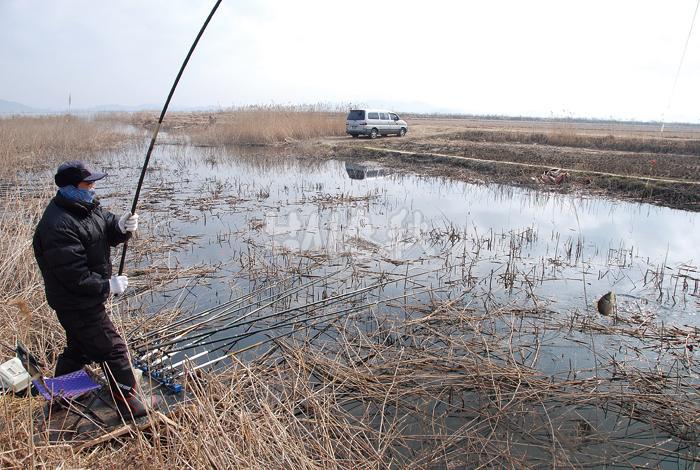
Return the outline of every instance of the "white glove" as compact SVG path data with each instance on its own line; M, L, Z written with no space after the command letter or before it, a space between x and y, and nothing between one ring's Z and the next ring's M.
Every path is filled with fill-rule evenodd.
M114 275L109 279L110 287L110 294L121 294L127 289L128 285L128 277L125 275Z
M138 227L138 215L133 213L133 215L129 212L125 212L121 217L118 222L118 226L122 233L126 234L128 232L135 232Z

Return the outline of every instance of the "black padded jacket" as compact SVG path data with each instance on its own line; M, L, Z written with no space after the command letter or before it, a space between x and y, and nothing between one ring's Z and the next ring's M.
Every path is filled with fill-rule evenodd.
M110 247L115 246L127 240L131 234L123 234L118 226L118 218L113 214L101 208L98 201L87 203L70 200L58 193L50 202L36 228L33 240L34 253L44 280L46 297L49 305L58 312L90 309L104 303L110 292L109 279L112 274Z

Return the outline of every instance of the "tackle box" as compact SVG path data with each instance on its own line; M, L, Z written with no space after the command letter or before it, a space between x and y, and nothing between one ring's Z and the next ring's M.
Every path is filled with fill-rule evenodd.
M29 385L31 378L28 372L27 372L18 358L15 357L4 363L0 364L0 384L4 389L11 390L16 393L25 390Z

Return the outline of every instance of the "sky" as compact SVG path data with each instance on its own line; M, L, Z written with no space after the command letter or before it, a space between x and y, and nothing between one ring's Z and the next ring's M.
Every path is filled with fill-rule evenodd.
M698 0L650 1L643 0L533 1L452 1L342 2L322 0L224 0L190 60L170 107L226 107L249 104L390 103L396 111L438 110L475 114L604 118L700 122L700 17L696 22L678 78L674 83ZM215 0L121 0L117 2L97 2L93 0L0 0L0 98L39 108L65 108L69 92L75 109L111 104L161 107L184 57Z

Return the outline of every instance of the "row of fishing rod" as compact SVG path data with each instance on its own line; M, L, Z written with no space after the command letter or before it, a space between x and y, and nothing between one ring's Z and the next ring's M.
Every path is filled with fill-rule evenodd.
M343 291L349 280L341 275L345 268L304 281L298 277L289 277L259 288L239 297L216 306L182 318L143 334L135 335L139 327L129 333L131 347L135 352L135 366L141 369L162 385L174 392L180 391L179 382L185 374L216 366L227 358L255 349L300 331L308 332L320 329L324 333L335 321L368 311L381 305L433 291L433 286L420 284L416 279L425 277L435 271L424 271L399 275L382 275L373 283ZM400 294L393 296L385 296L388 286L393 284L400 287ZM320 299L314 292L323 287ZM299 302L299 298L314 300ZM410 281L412 288L407 289Z

